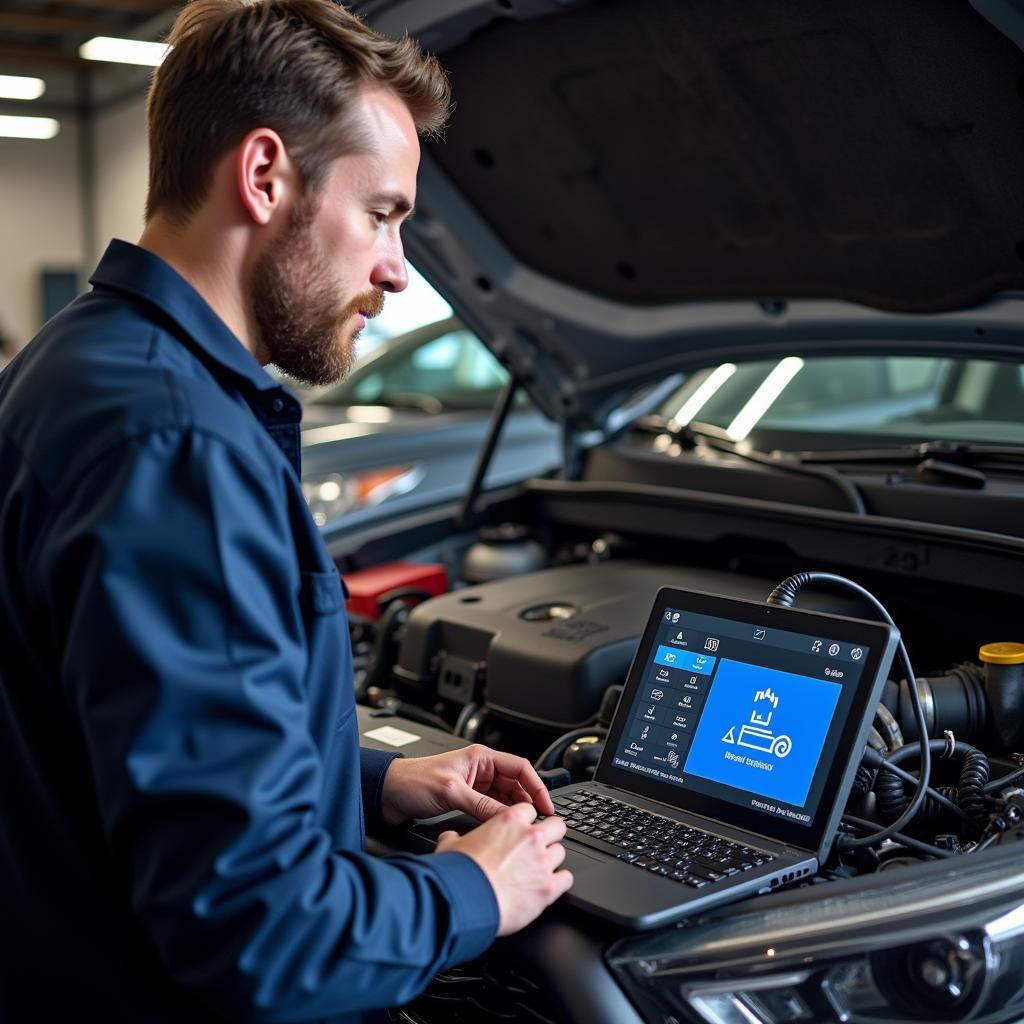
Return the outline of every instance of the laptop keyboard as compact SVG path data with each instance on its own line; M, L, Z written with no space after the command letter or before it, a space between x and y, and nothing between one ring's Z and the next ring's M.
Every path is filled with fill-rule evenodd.
M600 850L643 870L660 875L695 889L702 889L773 860L769 854L728 840L596 793L581 790L554 799L556 814L566 819L568 838L583 845Z

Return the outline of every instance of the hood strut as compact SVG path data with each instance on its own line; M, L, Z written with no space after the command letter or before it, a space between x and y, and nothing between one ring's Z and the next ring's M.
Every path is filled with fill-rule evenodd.
M475 517L475 506L481 490L502 430L506 421L519 385L518 379L512 374L497 401L492 415L488 432L477 458L476 464L466 493L456 518L456 525L459 530L469 529Z

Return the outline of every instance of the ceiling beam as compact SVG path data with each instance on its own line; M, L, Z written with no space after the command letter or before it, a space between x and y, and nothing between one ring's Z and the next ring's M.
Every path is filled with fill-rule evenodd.
M74 35L105 34L103 30L111 29L111 22L103 16L93 18L81 17L81 18L10 11L0 11L0 31L17 30L39 34L62 35Z

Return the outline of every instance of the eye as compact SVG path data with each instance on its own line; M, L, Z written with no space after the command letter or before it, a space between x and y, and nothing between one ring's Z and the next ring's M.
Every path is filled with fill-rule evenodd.
M386 212L377 210L371 211L371 217L377 226L383 226L387 224L389 216Z

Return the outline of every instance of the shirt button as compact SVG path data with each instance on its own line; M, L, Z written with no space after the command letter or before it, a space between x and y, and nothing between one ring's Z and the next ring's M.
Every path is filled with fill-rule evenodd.
M271 407L274 413L280 413L284 408L284 403L281 398L277 398L273 400Z

